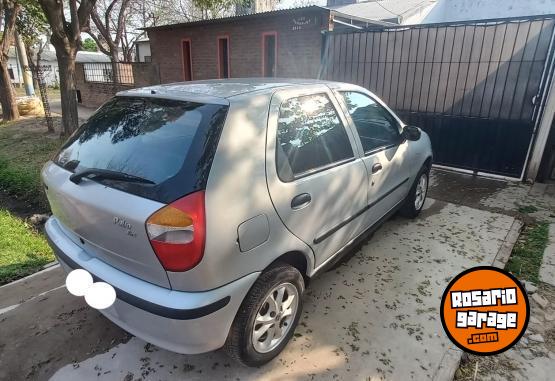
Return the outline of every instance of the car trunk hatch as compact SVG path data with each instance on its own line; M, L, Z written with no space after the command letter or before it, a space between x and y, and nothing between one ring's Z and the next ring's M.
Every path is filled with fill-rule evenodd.
M43 171L43 178L53 214L71 239L88 253L127 273L162 286L171 287L166 272L150 242L145 224L151 215L165 206L194 192L205 189L209 171L228 109L228 103L225 99L216 104L148 97L117 96L105 104L77 130Z
M165 205L104 186L86 178L78 185L68 180L71 173L51 163L44 170L46 191L53 215L59 221L62 228L71 240L88 254L105 262L120 270L152 283L169 288L169 282L165 271L151 247L145 228L145 222L151 214Z

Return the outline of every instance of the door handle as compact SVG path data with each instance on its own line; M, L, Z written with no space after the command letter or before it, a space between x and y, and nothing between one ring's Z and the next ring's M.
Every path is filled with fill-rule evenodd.
M383 168L381 164L382 163L377 163L372 166L372 174L374 174L382 170Z
M311 201L311 195L307 193L303 193L294 197L291 202L291 208L295 210L300 209L308 205Z

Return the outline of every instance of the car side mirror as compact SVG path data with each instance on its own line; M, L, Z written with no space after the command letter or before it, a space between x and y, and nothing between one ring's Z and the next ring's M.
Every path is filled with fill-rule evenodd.
M408 125L403 128L402 136L407 140L412 141L416 141L420 139L421 135L421 130L417 127Z

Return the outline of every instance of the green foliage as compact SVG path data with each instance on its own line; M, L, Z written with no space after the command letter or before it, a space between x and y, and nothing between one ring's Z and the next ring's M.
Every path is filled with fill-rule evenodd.
M539 210L538 209L538 208L532 205L523 205L525 206L520 206L518 210L521 213L526 214L533 213Z
M193 5L199 9L204 12L209 12L212 17L218 17L222 11L230 10L233 6L238 5L249 6L252 0L192 0Z
M31 171L27 171L26 168L19 168L10 164L9 160L4 157L0 157L0 183L9 193L22 199L31 199L35 190L37 189L37 185L36 177Z
M4 209L0 209L0 243L0 280L0 285L4 284L33 273L41 269L41 267L55 259L51 249L48 245L44 237L40 235L30 226L22 220L12 215Z
M96 42L91 38L87 38L82 42L82 46L83 50L91 52L97 52L98 50L98 48Z
M22 36L24 42L27 46L31 46L39 42L39 38L47 34L49 30L49 27L47 19L39 3L35 0L20 0L20 3L23 7L17 18L16 25L18 33Z
M526 225L514 247L511 255L505 269L516 275L518 278L529 280L536 283L539 281L539 270L542 262L543 254L548 242L548 235L549 225L545 223Z
M0 126L0 187L14 198L25 201L34 207L39 212L48 211L48 206L40 178L40 171L44 163L48 161L58 149L62 142L57 135L45 135L46 129L43 118L36 118L7 123ZM59 120L54 123L59 125Z

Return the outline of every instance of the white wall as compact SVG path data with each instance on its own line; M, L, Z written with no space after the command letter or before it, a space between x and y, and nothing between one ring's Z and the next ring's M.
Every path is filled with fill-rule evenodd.
M44 79L47 86L53 86L59 84L59 71L57 61L41 61L40 65L45 67L44 72ZM9 57L8 62L8 69L12 68L14 76L12 83L17 84L23 83L22 76L22 70L20 66L15 57ZM39 89L34 89L37 91ZM50 70L47 69L50 68Z
M423 18L422 23L429 23L473 20L537 15L555 13L555 0L438 0L436 4L426 17Z
M136 46L137 46L137 58L136 58L138 62L145 62L145 56L151 56L150 42L138 42Z
M57 61L45 61L40 63L43 68L43 72L44 80L47 86L59 85L59 70L58 66Z
M420 8L403 16L401 20L401 24L406 25L412 25L419 24L423 23L426 18L435 7L437 4L433 3L428 6Z
M14 79L12 79L12 83L17 84L22 83L22 75L20 66L15 57L9 57L8 62L8 69L12 69Z

